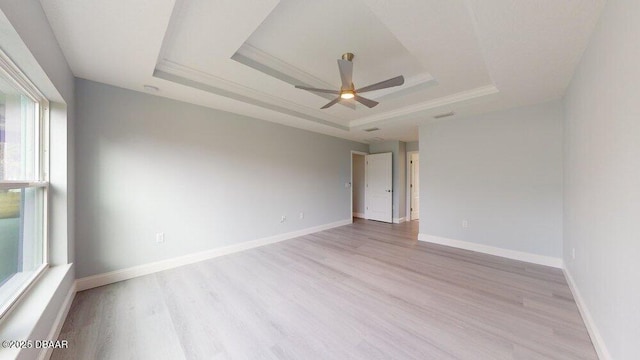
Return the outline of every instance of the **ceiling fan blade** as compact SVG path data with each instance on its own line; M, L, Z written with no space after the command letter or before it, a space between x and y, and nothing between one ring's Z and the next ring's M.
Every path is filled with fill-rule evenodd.
M341 98L339 97L337 97L337 98L328 103L322 107L321 108L321 109L325 109L330 107L334 105L339 102Z
M354 98L357 101L366 106L370 108L372 108L379 104L378 102L366 98L360 97L362 96L355 95Z
M336 90L322 89L320 89L308 87L296 85L295 88L301 89L314 92L326 93L333 94L339 94L340 92Z
M351 89L352 87L353 62L342 59L337 59L341 79L342 83L342 89Z
M370 85L364 87L356 90L356 92L360 93L377 90L393 87L403 85L404 83L404 76L398 76L393 78L383 81Z

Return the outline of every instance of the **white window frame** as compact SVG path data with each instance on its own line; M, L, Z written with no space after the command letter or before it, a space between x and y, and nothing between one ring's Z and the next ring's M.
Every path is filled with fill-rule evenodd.
M25 95L36 103L39 123L36 127L38 141L36 152L38 156L37 173L38 181L0 181L0 190L35 188L43 188L42 233L42 264L34 272L26 282L17 288L6 303L0 306L0 321L4 320L14 306L45 271L49 266L49 229L48 225L49 211L48 203L49 191L49 130L50 126L49 119L50 105L48 100L9 57L5 52L0 49L0 73Z

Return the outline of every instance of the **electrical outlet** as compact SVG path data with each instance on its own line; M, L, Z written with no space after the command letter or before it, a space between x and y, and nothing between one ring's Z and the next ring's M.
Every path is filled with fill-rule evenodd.
M156 242L157 244L161 244L164 243L165 239L164 238L164 233L157 233L156 236Z
M576 256L575 252L575 248L572 248L572 252L571 255L572 253L571 257L572 255L572 260L575 260Z
M462 228L467 228L469 227L468 220L464 219L466 220L462 220L462 225L461 223Z
M284 223L286 221L286 217L284 214L281 218L280 223Z
M304 212L300 212L299 215L299 219L304 219Z

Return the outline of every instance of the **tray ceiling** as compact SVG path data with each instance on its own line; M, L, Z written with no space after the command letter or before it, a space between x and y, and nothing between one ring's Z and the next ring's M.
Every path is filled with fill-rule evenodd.
M542 4L512 0L406 0L399 2L372 0L237 0L233 1L185 0L92 1L74 0L41 0L42 5L75 76L140 91L146 83L160 88L158 95L354 140L363 141L375 137L408 141L417 139L417 125L439 113L453 111L462 115L550 100L562 96L602 8L604 0L542 0ZM319 110L328 98L293 88L295 84L338 90L340 83L336 61L344 51L354 53L354 84L359 87L404 74L406 81L403 86L370 93L369 97L381 103L376 108L336 106L325 110ZM363 130L374 126L381 129L373 134Z

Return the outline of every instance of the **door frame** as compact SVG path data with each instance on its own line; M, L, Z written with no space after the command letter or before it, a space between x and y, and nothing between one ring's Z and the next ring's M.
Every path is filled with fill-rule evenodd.
M353 155L360 155L364 156L369 155L369 153L360 151L351 150L350 153L350 180L349 184L350 194L350 210L351 218L350 216L351 224L353 221ZM366 165L365 167L365 182L366 180ZM365 205L366 203L366 190L365 192Z
M411 158L413 154L419 154L419 150L417 151L406 151L406 162L407 160L406 167L407 171L406 176L406 212L407 216L406 217L407 221L412 221L411 214L411 174Z

